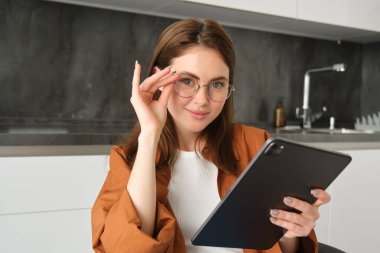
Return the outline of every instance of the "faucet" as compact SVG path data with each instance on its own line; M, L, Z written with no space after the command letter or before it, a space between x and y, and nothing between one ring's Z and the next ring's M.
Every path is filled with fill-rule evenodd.
M311 124L315 119L311 112L311 109L309 105L309 98L310 92L309 94L310 82L310 73L328 71L332 71L343 72L347 69L345 68L347 67L345 63L339 63L331 66L312 69L307 70L304 77L304 83L303 102L302 111L301 113L298 107L296 109L296 117L301 119L301 126L304 128L311 128ZM323 111L326 111L326 108L324 106Z

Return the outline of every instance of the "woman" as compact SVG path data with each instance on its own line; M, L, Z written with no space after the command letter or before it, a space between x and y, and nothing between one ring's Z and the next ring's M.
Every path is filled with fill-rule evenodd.
M221 26L216 21L191 19L175 22L162 33L156 46L150 68L150 76L140 83L141 65L136 62L132 85L132 94L131 101L138 118L138 123L130 135L125 145L112 148L110 159L110 171L92 210L93 247L96 252L172 252L176 253L191 252L272 252L317 252L317 243L313 228L319 216L318 207L331 199L325 191L314 188L311 193L318 199L313 205L288 196L284 200L285 204L301 211L300 215L280 210L271 210L269 217L272 223L288 230L281 240L267 251L204 247L193 246L189 240L232 185L269 136L266 131L255 128L232 123L233 100L232 100L235 57L232 42Z

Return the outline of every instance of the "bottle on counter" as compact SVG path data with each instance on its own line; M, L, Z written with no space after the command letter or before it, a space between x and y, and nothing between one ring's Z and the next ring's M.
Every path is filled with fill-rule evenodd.
M273 126L276 127L284 127L286 122L285 121L285 110L283 105L283 101L284 97L278 97L276 105L274 109L274 117Z

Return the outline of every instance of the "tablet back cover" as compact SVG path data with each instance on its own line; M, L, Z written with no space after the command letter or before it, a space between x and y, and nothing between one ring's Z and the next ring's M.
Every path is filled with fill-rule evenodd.
M230 191L218 205L191 240L194 245L255 249L269 249L281 238L286 231L270 222L270 209L292 210L283 203L283 197L290 196L312 203L316 200L309 192L314 188L326 189L350 162L352 157L344 154L310 147L278 138L268 139L261 150L249 164Z

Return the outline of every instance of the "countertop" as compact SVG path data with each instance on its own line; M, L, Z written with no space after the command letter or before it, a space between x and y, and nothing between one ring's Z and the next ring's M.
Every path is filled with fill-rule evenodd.
M63 155L105 155L109 154L111 146L122 143L122 139L126 137L133 127L133 123L114 126L95 126L91 125L71 126L34 126L0 127L0 156L40 156ZM297 132L280 131L271 127L260 124L251 124L268 130L273 137L280 137L303 143L312 146L334 150L375 149L380 149L380 132L369 134L336 134Z
M134 122L119 124L91 124L91 122L87 124L36 124L24 125L0 126L0 146L22 146L69 145L109 145L119 143L124 139L133 128Z

